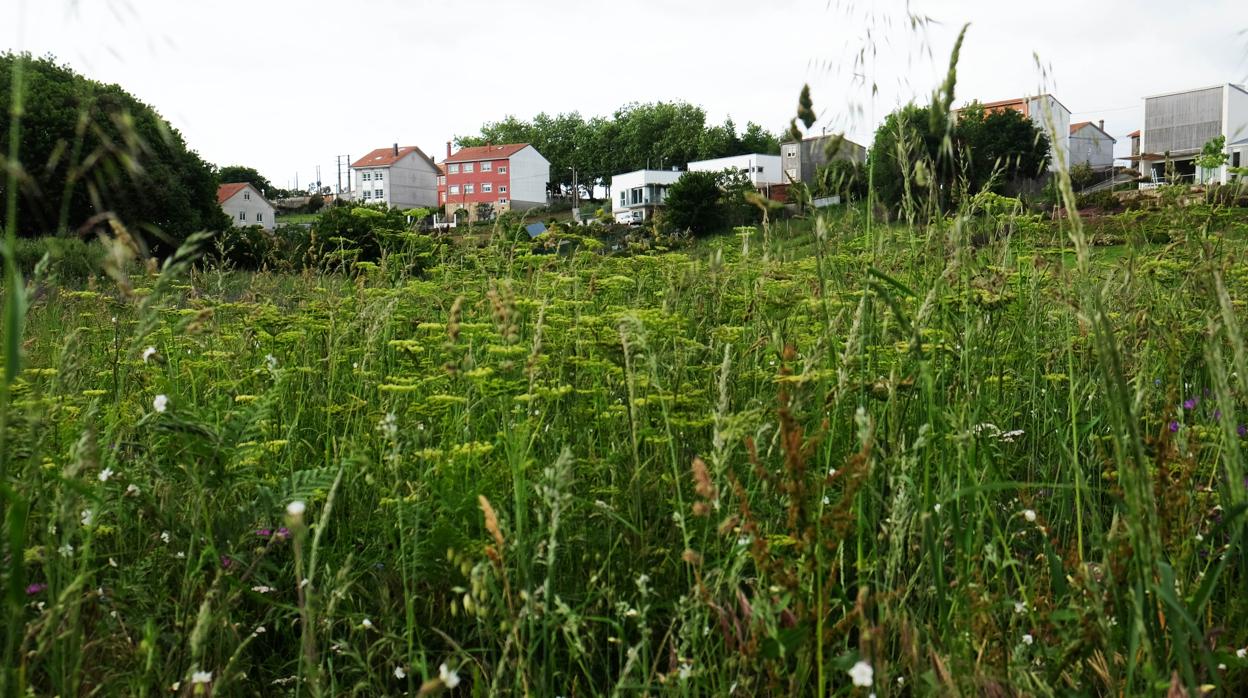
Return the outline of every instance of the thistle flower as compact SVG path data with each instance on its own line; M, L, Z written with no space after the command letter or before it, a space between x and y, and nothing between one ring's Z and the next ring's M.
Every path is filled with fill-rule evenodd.
M1173 419L1169 424L1169 432L1174 433L1178 431L1180 427L1179 422Z
M865 661L859 660L848 671L854 686L859 687L869 687L873 685L874 673L872 666Z
M46 590L49 586L45 583L32 583L25 588L25 593L29 596L38 594Z
M1199 398L1189 398L1184 401L1182 405L1185 410L1194 410L1199 403Z

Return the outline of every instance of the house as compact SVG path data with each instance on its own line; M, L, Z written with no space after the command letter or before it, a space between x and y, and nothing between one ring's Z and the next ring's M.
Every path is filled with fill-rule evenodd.
M612 213L615 220L621 223L639 223L652 217L656 209L663 204L668 188L682 176L683 172L674 168L670 170L650 170L646 169L615 175L611 179L610 185L612 193Z
M218 202L222 209L232 219L234 227L243 227L257 225L270 230L274 227L276 216L275 209L251 183L229 183L220 185L217 192Z
M1049 170L1055 172L1070 151L1070 122L1071 112L1063 104L1050 94L1038 95L984 103L980 105L986 114L1007 110L1017 111L1031 120L1034 125L1049 138L1051 148ZM954 110L955 117L962 110Z
M707 171L712 172L733 171L744 173L755 187L760 189L767 185L780 184L785 181L781 165L781 156L765 154L745 154L699 161L689 162L687 166L688 171Z
M1217 85L1145 97L1145 122L1140 141L1139 154L1131 158L1138 163L1140 173L1154 182L1164 181L1169 166L1179 181L1190 180L1226 182L1228 177L1228 167L1248 166L1248 89L1240 85L1225 83ZM1220 136L1224 137L1228 162L1218 168L1202 172L1195 162L1205 144Z
M439 205L444 206L448 216L460 220L474 221L510 210L523 210L546 205L550 164L532 145L525 143L468 147L452 154L452 145L447 142L447 158L442 164L445 168L444 180L440 180L437 197Z
M1137 159L1140 153L1141 130L1136 130L1126 135L1131 140L1131 156Z
M396 143L392 147L376 149L351 164L351 176L355 193L354 200L361 203L383 203L390 207L404 209L423 207L435 207L437 203L437 168L433 161L416 146L401 147Z
M801 182L809 185L814 183L818 169L833 160L846 160L857 163L866 162L866 148L837 134L824 134L806 138L800 141L792 141L781 144L781 155L783 172L786 182ZM835 147L835 152L828 152Z
M1070 167L1085 164L1097 171L1113 168L1114 156L1113 152L1116 140L1104 131L1104 120L1094 123L1087 121L1071 124L1069 128L1069 141Z

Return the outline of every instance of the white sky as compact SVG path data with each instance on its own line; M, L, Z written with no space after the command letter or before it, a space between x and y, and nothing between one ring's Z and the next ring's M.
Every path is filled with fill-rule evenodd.
M810 82L821 124L868 145L878 120L899 103L927 95L942 80L954 37L963 22L971 22L958 68L957 101L1005 99L1047 88L1073 112L1072 121L1104 119L1121 152L1130 148L1123 135L1142 126L1142 95L1248 79L1248 3L1244 0L1151 0L1018 2L1014 0L567 0L60 0L3 0L0 4L0 47L53 55L94 79L118 84L159 110L207 161L254 166L280 187L313 181L319 164L323 183L335 184L335 155L357 157L376 147L416 144L440 162L446 141L510 114L528 118L540 111L608 114L629 101L685 100L703 106L714 124L730 115L741 129L750 119L779 132L791 119L802 82ZM935 21L922 31L911 30L906 8ZM865 50L868 62L855 67L855 57ZM1045 80L1034 55L1050 70Z

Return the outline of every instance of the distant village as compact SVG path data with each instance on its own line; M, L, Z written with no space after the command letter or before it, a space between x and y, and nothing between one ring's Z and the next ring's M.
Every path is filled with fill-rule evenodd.
M1131 140L1130 155L1114 158L1118 138L1105 131L1103 120L1071 123L1071 111L1051 93L980 104L987 113L1011 109L1024 115L1049 137L1052 148L1049 170L1057 170L1064 159L1068 167L1086 166L1099 175L1094 187L1107 188L1133 183L1142 189L1183 182L1226 183L1248 160L1248 89L1241 85L1223 84L1144 97L1144 127L1119 137ZM319 192L326 202L340 200L405 209L436 209L436 225L448 227L489 219L504 212L529 210L549 204L550 162L528 143L496 144L455 149L449 141L441 162L415 146L382 146L351 162L347 184ZM833 159L865 162L867 149L838 135L824 134L782 143L780 154L755 153L691 162L668 169L644 169L616 174L609 179L610 214L617 223L636 224L646 221L663 205L666 190L686 171L734 171L744 174L752 185L767 198L782 202L788 200L790 185L813 182L817 169ZM226 183L219 186L218 202L237 226L275 227L278 209L250 183ZM1220 137L1225 146L1226 162L1214 169L1199 168L1197 161L1207 143Z

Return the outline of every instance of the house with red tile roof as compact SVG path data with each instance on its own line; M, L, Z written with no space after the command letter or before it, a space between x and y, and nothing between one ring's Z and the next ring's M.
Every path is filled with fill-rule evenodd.
M265 229L273 229L276 218L276 210L251 183L227 183L219 186L217 194L218 202L224 212L229 215L235 227L260 226Z
M452 145L448 141L446 158L442 164L446 174L439 181L438 201L445 208L448 219L473 221L490 218L500 213L511 210L522 210L546 205L549 179L549 162L532 145L525 143L468 147L452 153Z
M438 206L438 168L430 158L416 146L400 147L397 143L390 147L376 149L351 164L353 200L359 203L383 203L392 208L408 209L422 207L430 208Z
M1104 131L1104 120L1095 123L1086 121L1071 124L1069 128L1070 167L1086 163L1095 170L1105 170L1113 167L1115 139Z

